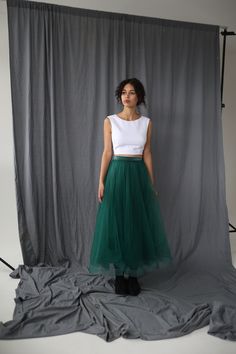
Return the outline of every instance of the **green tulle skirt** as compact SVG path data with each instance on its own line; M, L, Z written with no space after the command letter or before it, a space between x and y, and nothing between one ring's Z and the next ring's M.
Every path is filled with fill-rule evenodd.
M150 177L146 166L142 157L113 156L109 164L104 181L104 193L102 202L98 204L95 227L90 255L88 269L90 273L102 274L114 277L116 275L125 274L137 277L156 268L170 263L172 259L161 213L158 198L152 185Z

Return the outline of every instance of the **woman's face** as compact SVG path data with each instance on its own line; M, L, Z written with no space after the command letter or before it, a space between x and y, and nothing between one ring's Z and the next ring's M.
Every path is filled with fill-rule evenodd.
M123 88L121 95L122 104L125 106L130 107L135 107L138 101L138 98L134 88L133 85L132 85L128 83Z

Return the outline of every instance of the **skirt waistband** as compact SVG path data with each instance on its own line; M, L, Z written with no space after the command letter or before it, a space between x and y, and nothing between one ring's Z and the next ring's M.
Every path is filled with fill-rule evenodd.
M112 158L112 160L121 160L136 161L143 161L143 157L137 156L117 156L113 155Z

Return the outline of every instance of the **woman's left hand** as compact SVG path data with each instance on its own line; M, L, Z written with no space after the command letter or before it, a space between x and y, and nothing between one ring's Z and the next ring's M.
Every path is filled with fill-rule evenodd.
M157 195L155 196L158 196L158 192L155 188L154 184L152 184L153 189L155 194Z

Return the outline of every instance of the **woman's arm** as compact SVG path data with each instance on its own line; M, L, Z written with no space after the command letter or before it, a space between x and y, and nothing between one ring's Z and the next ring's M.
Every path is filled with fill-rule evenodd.
M152 160L151 143L151 136L152 126L152 122L150 119L147 132L147 138L143 153L143 158L149 174L151 181L154 187L154 183L153 166Z
M99 183L104 183L104 179L106 175L107 171L112 155L112 148L111 131L111 127L110 123L109 118L105 118L104 121L104 148L102 156L100 172Z

